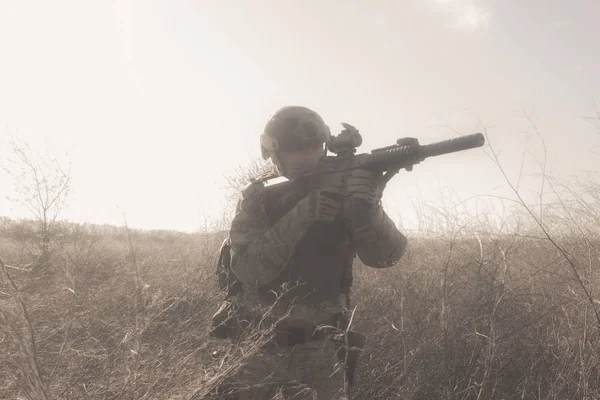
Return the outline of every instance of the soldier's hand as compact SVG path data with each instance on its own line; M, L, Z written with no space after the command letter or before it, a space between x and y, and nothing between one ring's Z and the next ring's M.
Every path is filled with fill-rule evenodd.
M341 208L344 197L344 192L343 188L331 187L324 187L326 188L312 190L307 196L298 203L297 209L301 217L314 221L333 221Z
M356 199L366 203L365 205L371 208L377 205L382 198L383 190L382 178L383 176L381 172L375 172L364 169L354 169L346 181L346 192L349 198L353 201Z

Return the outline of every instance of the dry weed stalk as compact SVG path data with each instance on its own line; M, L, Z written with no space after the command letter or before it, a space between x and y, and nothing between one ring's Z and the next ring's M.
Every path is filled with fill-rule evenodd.
M39 364L39 356L35 331L26 304L18 287L10 275L8 269L0 257L0 266L2 267L3 273L13 290L12 296L16 299L21 311L20 320L18 323L23 324L25 329L14 325L9 322L11 330L9 333L3 326L2 331L9 334L13 340L17 343L22 354L25 358L18 367L27 384L29 391L25 389L11 371L5 366L6 371L29 399L34 400L49 400L48 388ZM3 311L0 311L3 321L8 321Z
M520 203L541 230L544 236L561 254L567 262L571 271L575 277L579 286L587 298L595 316L599 328L600 326L600 311L597 309L595 300L579 272L575 260L568 252L549 231L547 224L544 223L542 212L538 217L527 204L516 187L512 184L500 162L497 154L489 140L487 129L483 127L484 133L486 137L486 141L492 153L492 158L502 174L505 180L513 192L517 197ZM543 183L547 181L545 169L545 160L544 164L543 174L541 178ZM545 143L543 138L536 129L535 130L543 143L545 148ZM535 126L535 122L530 118L532 125ZM543 203L540 199L540 208ZM540 190L540 197L542 195Z

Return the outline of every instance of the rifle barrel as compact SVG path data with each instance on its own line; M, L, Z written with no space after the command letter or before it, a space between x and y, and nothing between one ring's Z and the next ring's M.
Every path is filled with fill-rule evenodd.
M479 133L473 134L424 145L398 146L390 146L390 148L380 149L370 154L365 155L357 166L364 166L368 168L381 169L385 170L391 167L395 167L404 168L427 158L460 151L480 147L485 143L485 138L483 134Z
M480 147L485 144L485 138L482 132L468 135L433 143L421 146L421 153L424 158L432 157L459 151Z

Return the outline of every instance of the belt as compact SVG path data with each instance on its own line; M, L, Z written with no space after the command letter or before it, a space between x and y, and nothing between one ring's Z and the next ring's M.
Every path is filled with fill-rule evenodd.
M335 329L337 318L332 318L332 320L323 323L324 327L317 329L317 325L303 326L289 326L278 328L276 328L274 336L271 341L279 346L292 346L309 342L324 340L330 337L335 330Z

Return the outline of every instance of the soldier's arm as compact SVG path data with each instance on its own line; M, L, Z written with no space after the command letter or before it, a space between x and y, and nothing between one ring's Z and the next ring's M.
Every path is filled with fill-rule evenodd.
M353 240L356 247L357 254L362 262L369 267L378 268L387 268L392 266L400 260L404 253L406 248L407 242L405 235L401 233L383 209L380 203L376 206L372 217L368 223L353 231Z
M296 245L314 221L319 220L331 220L335 215L340 203L328 197L323 192L313 191L273 225L269 224L259 193L241 200L238 204L237 212L232 222L230 233L232 252L231 268L239 280L246 285L264 285L274 280L289 261Z
M382 173L360 169L355 169L347 179L347 191L350 195L349 204L347 215L351 221L354 246L359 257L365 265L375 268L382 268L391 267L400 260L406 249L406 237L398 230L393 222L385 212L381 203L383 192L381 183Z

